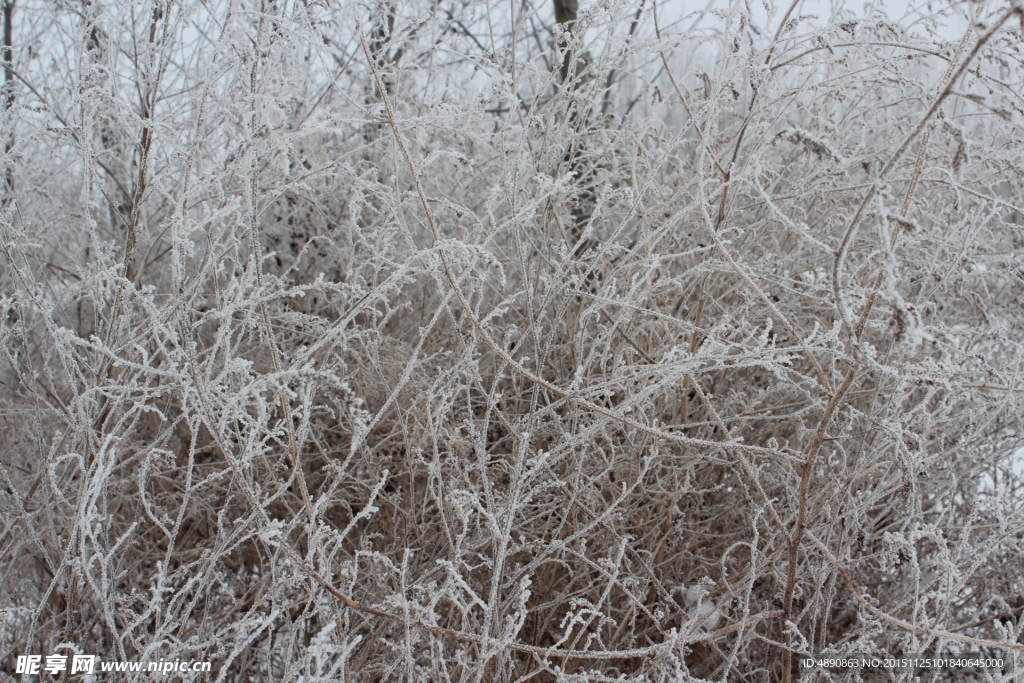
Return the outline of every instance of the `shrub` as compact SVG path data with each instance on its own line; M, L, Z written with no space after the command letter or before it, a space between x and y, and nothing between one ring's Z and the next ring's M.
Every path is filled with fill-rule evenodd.
M1 658L73 647L111 660L209 660L219 680L794 680L799 658L821 652L900 656L1001 651L1020 662L1024 622L1021 397L1023 268L1021 5L955 7L971 19L961 41L947 42L950 15L893 25L881 12L816 17L735 3L713 15L625 0L551 9L526 3L125 2L7 2L1 278L3 435Z

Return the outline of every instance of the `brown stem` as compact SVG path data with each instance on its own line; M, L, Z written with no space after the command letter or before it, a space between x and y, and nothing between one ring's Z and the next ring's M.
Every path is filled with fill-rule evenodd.
M840 385L827 404L823 415L820 421L806 461L802 466L796 525L788 546L788 556L787 577L784 598L783 623L792 617L795 589L798 553L806 522L807 510L807 496L814 465L833 415L851 385L856 373L856 368L851 368ZM783 649L783 681L787 683L791 680L792 658L792 651L788 647Z

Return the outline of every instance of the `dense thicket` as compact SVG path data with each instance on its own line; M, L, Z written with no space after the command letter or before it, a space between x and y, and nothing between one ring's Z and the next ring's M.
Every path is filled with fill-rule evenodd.
M114 660L211 660L214 681L639 681L811 679L796 663L808 653L910 654L1001 651L1024 665L1024 481L1021 396L1024 329L1024 108L1021 5L972 3L895 25L881 13L723 3L712 13L693 13L690 4L608 0L596 4L427 0L362 4L301 0L7 0L1 135L4 139L0 261L0 661L11 672L15 655L75 650Z

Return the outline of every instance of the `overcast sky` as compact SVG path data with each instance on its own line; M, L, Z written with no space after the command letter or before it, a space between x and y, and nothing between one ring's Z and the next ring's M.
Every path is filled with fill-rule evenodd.
M923 17L940 13L946 14L946 19L936 28L940 37L952 41L958 40L967 26L968 4L946 0L888 0L880 2L813 0L803 0L794 14L798 16L817 16L823 24L834 11L840 10L862 17L882 11L895 23L905 26L914 25L924 32L920 22ZM705 9L709 12L726 8L737 0L669 0L658 4L659 15L669 22ZM772 33L776 30L789 0L776 0L775 17L769 22L765 2L771 0L747 0L747 4L760 28ZM715 19L713 15L706 14L697 21L699 27L713 26ZM688 29L692 21L681 24ZM981 2L981 6L992 3Z

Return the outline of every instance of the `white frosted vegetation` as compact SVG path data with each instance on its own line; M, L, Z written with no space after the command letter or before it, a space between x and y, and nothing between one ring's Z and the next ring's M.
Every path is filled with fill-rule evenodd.
M475 2L348 3L281 0L13 2L0 116L3 140L0 248L0 661L68 646L109 659L211 660L214 681L572 681L795 680L798 658L820 652L896 655L1001 651L1024 665L1021 360L1024 322L1022 15L1019 5L971 3L903 22L875 9L723 4L707 15L681 3L559 1L559 25L550 4Z

